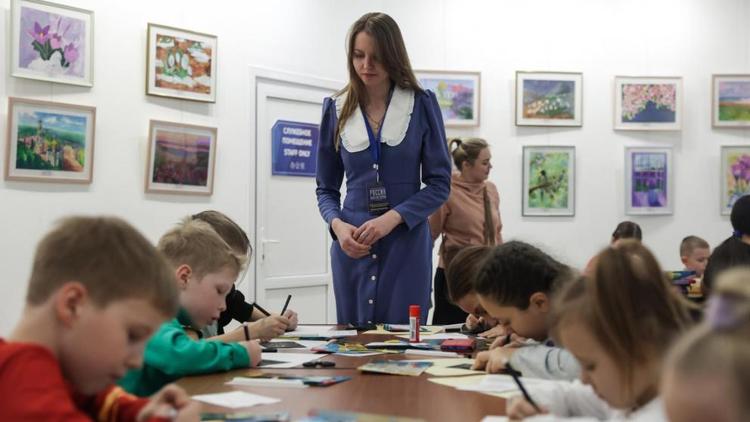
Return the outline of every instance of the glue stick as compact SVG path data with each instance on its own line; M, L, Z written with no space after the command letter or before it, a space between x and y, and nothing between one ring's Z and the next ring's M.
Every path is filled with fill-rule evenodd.
M420 305L410 305L409 310L409 342L420 342Z

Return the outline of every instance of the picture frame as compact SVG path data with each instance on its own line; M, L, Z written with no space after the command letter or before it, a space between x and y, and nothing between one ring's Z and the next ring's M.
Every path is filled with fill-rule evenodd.
M96 107L8 97L8 119L7 123L5 180L90 184L92 180L94 161Z
M11 55L10 74L15 77L65 84L92 87L94 79L94 15L93 11L40 0L11 0Z
M583 74L572 72L548 72L516 71L515 110L515 126L546 126L581 127L583 119Z
M414 73L423 89L429 89L435 93L442 113L445 127L472 127L479 126L480 122L481 90L481 73L473 71L449 71L427 70L416 70Z
M575 216L575 146L523 146L522 216Z
M145 192L150 193L160 193L202 195L212 195L214 177L217 140L217 128L156 120L151 120L149 125L148 156L146 169Z
M625 215L672 215L674 208L674 195L672 147L625 147Z
M148 45L147 50L146 93L148 95L212 103L216 103L217 72L217 36L153 23L149 23L147 30Z
M647 130L652 131L661 130L665 131L674 130L681 130L683 94L682 77L642 77L616 76L614 82L614 96L615 102L614 111L614 130Z
M727 145L721 147L720 184L720 215L730 215L735 201L741 197L750 194L750 145Z
M712 77L712 126L715 128L746 128L750 127L750 74L746 74L742 75L738 74L733 75L725 74L714 74Z

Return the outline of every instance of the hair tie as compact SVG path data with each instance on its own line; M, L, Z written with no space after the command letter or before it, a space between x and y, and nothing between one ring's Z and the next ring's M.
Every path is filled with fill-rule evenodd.
M738 302L737 298L732 297L722 294L718 294L711 297L708 302L705 315L706 320L711 328L717 330L725 330L734 328L739 323L739 319L737 316L736 307Z
M742 232L738 230L734 230L732 234L733 236L737 238L741 238L743 234Z

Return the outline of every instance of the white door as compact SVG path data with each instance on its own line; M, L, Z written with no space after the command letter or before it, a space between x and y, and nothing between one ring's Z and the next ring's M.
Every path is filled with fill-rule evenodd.
M292 295L289 307L299 313L300 323L335 323L335 309L329 253L331 238L317 208L315 178L272 174L272 129L279 120L320 125L323 98L331 95L341 86L338 82L253 68L251 75L255 93L256 184L255 188L256 280L255 299L270 312L280 312L288 295Z

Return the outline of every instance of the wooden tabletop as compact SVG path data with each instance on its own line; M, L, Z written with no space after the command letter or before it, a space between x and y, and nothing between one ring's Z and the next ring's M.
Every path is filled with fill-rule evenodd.
M336 362L336 367L331 369L310 369L304 368L280 369L276 368L258 369L244 369L209 375L185 377L177 383L192 395L240 390L280 399L279 403L255 406L251 408L232 410L264 414L278 412L289 412L293 421L306 416L313 409L348 411L421 418L427 421L480 421L485 415L504 415L506 402L500 398L474 392L462 391L427 381L432 375L424 374L418 377L394 375L363 373L355 369L371 360L394 359L432 359L432 357L410 356L391 354L366 357L356 357L328 355L320 359ZM233 386L224 384L235 377L251 372L249 371L301 376L322 375L343 375L353 377L348 381L327 387L310 387L304 389L277 387ZM382 341L396 337L381 335L360 335L355 338L347 338L347 342L358 342L364 344L375 341ZM229 409L205 405L203 410L225 412ZM303 349L280 349L278 353L290 352L303 353Z

